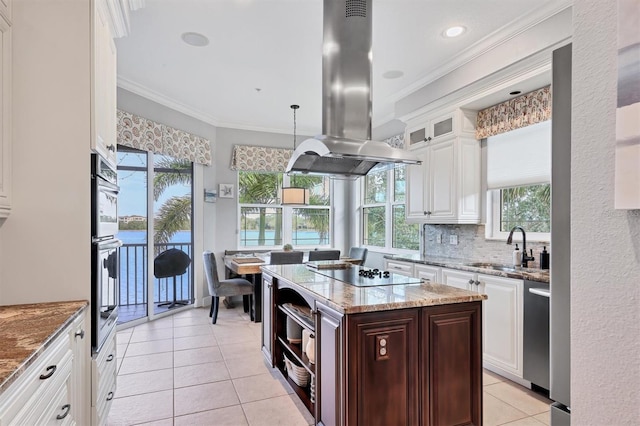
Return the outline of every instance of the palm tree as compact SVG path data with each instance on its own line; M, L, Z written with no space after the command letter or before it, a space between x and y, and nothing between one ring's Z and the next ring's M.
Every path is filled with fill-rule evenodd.
M187 194L182 196L174 196L167 200L160 208L157 215L154 220L155 233L154 238L154 242L159 245L168 243L176 232L191 228L191 195ZM189 160L179 159L175 159L168 157L162 157L157 163L156 169L163 170L156 173L154 179L154 200L157 201L167 188L173 185L180 184L186 185L191 183L191 172L192 164Z

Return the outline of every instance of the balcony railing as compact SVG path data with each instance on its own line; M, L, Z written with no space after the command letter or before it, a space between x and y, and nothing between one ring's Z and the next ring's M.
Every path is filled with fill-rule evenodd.
M119 306L141 305L148 303L147 279L149 275L148 266L148 254L147 245L143 243L137 244L123 244L119 251L120 279L120 289ZM176 300L184 300L193 301L193 270L193 262L188 268L185 274L176 277ZM153 303L173 302L173 277L159 279L154 277L154 298ZM184 251L192 260L192 243L168 243L155 245L158 253L171 248L175 248Z

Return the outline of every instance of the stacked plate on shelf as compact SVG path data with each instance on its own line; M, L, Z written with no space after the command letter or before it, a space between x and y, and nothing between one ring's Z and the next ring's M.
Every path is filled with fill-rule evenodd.
M309 382L310 377L310 373L303 367L297 365L292 361L288 359L285 354L284 359L285 365L288 376L300 387L305 387Z

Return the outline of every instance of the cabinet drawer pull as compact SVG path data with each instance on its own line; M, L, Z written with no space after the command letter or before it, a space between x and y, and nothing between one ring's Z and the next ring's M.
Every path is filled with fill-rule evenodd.
M85 332L83 329L75 333L75 337L80 337L82 339L84 338Z
M113 360L114 359L114 355L113 354L109 354L107 358L106 357L106 362L109 362Z
M109 392L106 399L108 401L112 400L114 396L114 393L113 392Z
M71 405L70 404L66 404L61 407L63 411L63 414L60 414L56 416L57 421L58 420L62 420L63 419L69 414Z
M49 373L40 375L40 380L45 380L51 377L55 372L57 368L56 364L48 367L47 366L46 371Z

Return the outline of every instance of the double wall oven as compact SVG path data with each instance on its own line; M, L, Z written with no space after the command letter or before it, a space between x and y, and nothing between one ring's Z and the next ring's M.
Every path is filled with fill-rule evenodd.
M104 158L97 154L91 154L91 204L91 217L92 238L91 245L92 267L92 292L91 308L92 318L92 348L93 352L99 352L109 333L116 327L118 311L119 291L119 257L118 248L123 244L117 239L118 225L118 197L117 172Z

